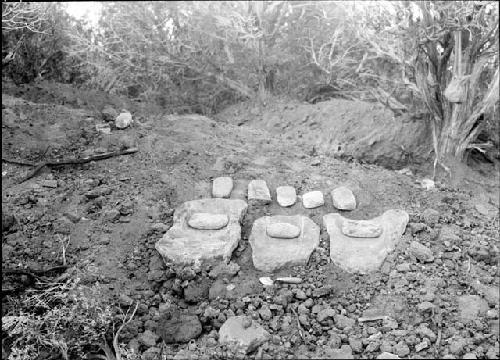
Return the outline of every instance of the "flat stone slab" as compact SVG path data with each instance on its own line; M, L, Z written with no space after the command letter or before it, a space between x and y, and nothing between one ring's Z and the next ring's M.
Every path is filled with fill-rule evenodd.
M302 200L304 208L310 209L318 207L323 205L324 204L324 200L323 193L320 191L313 191L303 194L302 196Z
M262 203L267 204L271 202L271 197L269 189L266 184L265 180L251 180L248 185L248 201L254 201Z
M270 334L260 325L246 316L232 316L234 317L229 317L219 330L219 342L221 345L232 346L242 350L246 353L250 353L256 349L270 338Z
M229 198L231 194L231 192L233 188L233 181L231 177L218 177L213 180L212 195L215 198Z
M296 200L297 197L295 188L291 186L281 186L276 188L277 197L277 201L280 206L285 207L291 206L295 204Z
M275 238L279 238L290 239L298 237L300 234L300 227L287 223L273 223L268 225L266 231L268 236Z
M327 214L323 216L323 221L329 235L330 241L330 256L334 263L349 272L353 272L366 273L377 270L383 262L385 258L395 247L404 232L409 219L408 214L402 210L388 210L381 215L370 220L382 229L382 234L376 238L355 238L347 236L342 232L342 226L344 221L349 220L336 213Z
M241 237L241 228L240 224L247 208L247 203L242 200L237 200L213 198L189 201L184 203L175 210L173 218L173 225L155 245L156 249L167 263L172 262L179 265L188 265L198 261L202 263L206 262L215 264L222 260L228 262ZM195 213L201 213L228 216L228 222L226 226L218 230L209 229L203 230L195 229L189 226L188 222Z
M351 190L346 187L342 186L333 190L331 193L332 200L334 207L340 210L354 210L356 207L356 200Z
M351 237L360 238L368 238L379 237L382 233L382 228L377 224L371 221L367 220L344 220L342 226L342 233L347 236Z
M319 236L320 228L308 217L299 215L291 216L280 216L268 216L262 217L256 220L253 225L249 240L252 250L252 257L253 263L256 269L269 272L279 269L286 266L305 265L307 262L313 250L319 246ZM292 239L286 239L270 237L267 232L267 229L270 224L287 223L296 226L300 229L300 235Z

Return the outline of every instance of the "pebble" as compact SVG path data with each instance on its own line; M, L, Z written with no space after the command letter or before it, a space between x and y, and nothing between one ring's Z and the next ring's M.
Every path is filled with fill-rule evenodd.
M350 328L354 326L356 321L355 320L343 315L339 315L335 316L335 324L338 328L343 329Z
M377 356L376 359L400 359L400 357L395 354L393 354L389 352L383 352Z
M467 344L467 340L463 338L458 338L460 339L456 339L450 343L449 349L451 353L455 355L459 355Z
M363 345L361 340L350 336L348 340L349 344L351 347L353 352L357 353L361 353L363 350Z
M272 313L268 306L264 306L258 311L261 318L266 321L270 320L272 317Z
M231 194L231 192L233 188L233 181L231 177L218 177L213 180L213 183L212 194L214 198L229 198Z
M419 352L429 347L429 344L427 340L425 340L415 346L415 351L418 352Z
M331 195L334 207L340 210L354 210L356 207L356 201L354 195L350 189L342 186L335 189L331 192Z
M403 341L399 341L393 348L396 353L399 357L405 357L410 354L410 350L407 344Z
M295 204L297 195L296 194L295 188L291 186L281 186L276 189L277 197L277 201L280 206L285 207L291 206Z
M271 237L288 239L297 238L300 234L300 228L296 226L289 223L275 223L267 225L266 230L267 235Z
M131 124L132 120L132 115L128 112L122 112L116 117L115 121L115 125L118 129L122 129L126 128Z
M323 205L324 204L324 200L323 193L320 191L313 191L306 193L302 196L302 200L304 208L309 209L315 208Z
M307 299L307 297L304 291L300 289L297 289L296 293L295 294L295 298L300 299L298 300L303 300Z
M277 282L286 283L297 284L302 283L302 279L298 277L279 277L275 279Z
M436 225L438 223L440 216L439 212L433 209L429 208L422 213L422 216L425 222L426 223L430 226L432 227Z
M401 263L403 264L399 264L396 266L396 270L400 272L407 272L411 270L411 264L409 263Z
M414 235L423 231L426 230L427 226L425 223L412 223L414 222L410 223L409 222L408 226L412 235Z
M423 245L416 241L412 241L410 244L408 251L412 255L420 261L423 262L432 262L434 259L434 257L431 249L424 245Z
M317 316L317 320L319 323L323 323L327 321L330 317L331 318L333 319L337 313L334 309L328 308L326 309L324 309L318 312Z
M259 280L264 286L272 286L274 283L274 281L269 277L260 277Z
M434 308L434 304L430 303L432 302L425 301L417 305L417 309L421 312L425 312Z

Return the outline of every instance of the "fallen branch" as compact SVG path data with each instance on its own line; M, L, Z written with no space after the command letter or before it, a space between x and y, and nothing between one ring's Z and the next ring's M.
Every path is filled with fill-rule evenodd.
M54 272L61 272L67 270L68 266L58 266L50 268L38 270L32 269L26 268L28 269L2 269L2 273L6 275L32 275L36 277L39 277L47 273Z
M14 164L18 165L27 166L34 166L37 165L31 162L23 161L19 160L9 159L2 157L2 161L5 162Z
M37 175L38 172L46 166L51 167L64 165L77 164L82 164L105 159L118 156L132 154L139 150L136 148L129 148L129 149L106 153L94 155L82 158L67 159L52 161L43 162L37 165L27 176L22 179L19 183L22 183L28 180Z

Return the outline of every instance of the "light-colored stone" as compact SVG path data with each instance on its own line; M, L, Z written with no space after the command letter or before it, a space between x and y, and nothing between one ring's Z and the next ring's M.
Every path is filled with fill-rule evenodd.
M259 218L254 222L249 240L252 250L252 257L254 265L258 270L265 271L273 271L286 266L302 265L306 264L313 250L319 246L319 226L315 224L312 220L304 216L296 215L294 216L267 216ZM300 227L300 236L293 239L282 239L269 237L266 231L267 226L274 223L287 223Z
M229 198L231 194L231 192L233 188L233 181L231 177L218 177L213 180L212 196L215 198Z
M356 200L351 190L346 187L342 186L333 190L331 193L332 200L334 207L340 210L354 210L356 207Z
M115 125L118 129L122 129L126 128L131 124L132 120L132 115L128 112L122 112L116 117L115 121Z
M302 200L304 208L310 209L318 207L323 205L324 204L324 200L323 193L320 191L313 191L306 193L302 196Z
M167 263L172 262L176 264L191 264L197 261L217 264L221 259L227 263L229 260L234 249L236 248L241 237L241 228L240 224L247 208L247 204L242 200L235 200L214 198L189 201L184 203L174 212L173 221L173 225L155 245L155 247ZM198 213L200 212L218 214L225 214L230 218L227 226L219 230L199 230L191 228L187 222L193 213Z
M252 321L250 326L246 326L248 321L247 316L232 316L234 317L229 317L219 330L219 343L222 345L231 346L235 346L237 349L242 350L246 353L250 353L256 349L270 338L269 333L264 328L254 321Z
M300 228L296 226L289 223L272 223L267 226L266 230L268 236L275 238L292 239L298 237L300 234Z
M260 202L266 204L271 202L271 198L269 189L266 184L265 180L251 180L248 185L248 201Z
M435 188L435 183L434 181L430 179L425 178L421 180L421 186L426 190L431 190Z
M382 228L377 224L371 221L367 220L345 220L342 225L342 230L343 234L350 237L361 238L368 238L379 237L382 233Z
M459 317L461 321L466 322L476 320L481 315L485 315L489 308L487 301L483 299L477 295L465 295L458 298L458 303Z
M264 286L272 286L274 283L274 281L269 277L260 277L259 280Z
M394 354L387 352L383 352L377 356L376 359L400 359L400 357L395 354Z
M285 207L291 206L295 204L297 195L296 194L295 188L291 186L281 186L276 189L277 197L277 201L280 206Z
M302 279L298 277L279 277L275 279L277 280L275 281L283 283L288 283L297 284L302 283Z
M195 229L204 230L218 230L226 226L229 221L229 217L225 214L198 213L193 213L188 221L188 225Z
M111 130L109 125L107 124L96 124L95 127L97 132L102 133L108 135L112 134L111 133Z
M345 270L351 272L367 273L378 269L386 257L395 247L404 232L409 219L408 214L402 210L389 210L380 216L369 220L382 228L382 234L377 238L354 238L344 235L341 228L343 223L346 219L339 214L335 213L327 214L323 216L323 221L329 235L330 241L330 256L333 262Z

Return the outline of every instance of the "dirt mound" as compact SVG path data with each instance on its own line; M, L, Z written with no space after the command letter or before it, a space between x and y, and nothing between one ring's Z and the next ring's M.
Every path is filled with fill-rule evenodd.
M217 119L240 125L247 125L265 129L274 134L279 134L288 140L309 148L311 152L344 159L355 158L368 163L375 163L391 169L398 169L411 163L420 164L428 161L432 147L429 128L420 120L413 120L407 116L395 117L391 111L387 110L380 104L339 99L332 100L311 105L283 100L270 102L266 107L259 107L250 103L232 106L218 115Z

